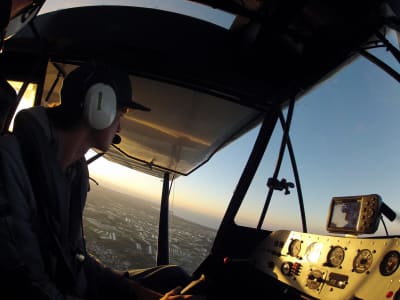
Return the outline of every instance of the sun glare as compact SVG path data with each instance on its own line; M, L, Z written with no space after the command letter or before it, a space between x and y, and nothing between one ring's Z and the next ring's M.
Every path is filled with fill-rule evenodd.
M162 188L162 181L158 178L139 172L124 166L119 165L104 158L101 157L89 164L90 177L98 183L98 184L125 194L134 195L147 200L159 201L161 196ZM87 160L97 154L94 150L89 150L86 156Z
M24 109L31 107L34 105L35 97L37 90L37 84L29 83L19 103L13 118L11 122L9 127L9 131L12 131L13 129L15 115L21 110ZM18 81L8 81L11 86L16 90L17 94L19 93L23 85L23 83Z

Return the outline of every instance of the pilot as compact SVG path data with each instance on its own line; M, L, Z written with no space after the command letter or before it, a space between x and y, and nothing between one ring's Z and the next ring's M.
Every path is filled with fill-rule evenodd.
M204 299L200 296L180 295L178 286L184 286L190 282L190 278L182 269L175 266L160 266L144 272L125 272L113 270L103 265L86 251L83 231L82 216L89 187L89 176L85 154L91 148L107 152L114 137L121 129L120 120L128 109L150 111L147 107L132 101L132 94L129 76L121 70L99 65L85 64L71 72L65 79L61 91L61 104L53 108L38 106L20 111L15 118L13 134L0 137L0 245L0 265L1 269L0 284L2 296L7 292L11 295L8 299L21 299L29 297L38 299Z

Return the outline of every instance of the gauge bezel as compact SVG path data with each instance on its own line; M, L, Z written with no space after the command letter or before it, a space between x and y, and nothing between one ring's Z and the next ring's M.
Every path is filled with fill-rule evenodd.
M292 270L292 265L294 265L290 262L283 262L280 269L281 269L282 274L287 275L285 276L289 276L291 274Z
M290 255L294 257L299 257L300 252L302 247L302 241L299 239L292 239L292 241L290 243L288 248L289 254Z
M306 286L310 289L314 290L318 290L321 286L324 280L323 281L324 274L322 271L318 270L311 270L307 277L307 282Z
M398 251L394 250L387 253L386 253L383 259L380 264L380 273L384 276L389 276L395 272L396 272L400 264L400 254ZM394 267L389 267L392 268L388 271L387 269L389 261L390 258L392 257L395 256L397 260Z
M334 267L340 267L344 260L345 256L345 250L343 247L339 246L332 246L327 255L327 262L329 266ZM340 251L341 255L341 258L337 261L335 261L337 258L337 251Z
M371 266L373 261L373 254L371 250L367 249L363 249L359 250L353 261L353 270L357 273L363 273L367 271ZM366 260L363 263L362 260Z

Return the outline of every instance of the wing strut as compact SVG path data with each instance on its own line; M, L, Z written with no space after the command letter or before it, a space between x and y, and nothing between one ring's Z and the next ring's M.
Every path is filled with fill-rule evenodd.
M169 212L169 198L170 190L169 186L170 178L170 172L165 172L164 174L162 195L160 208L159 229L158 243L157 260L157 265L164 265L169 264L169 218L168 220Z
M273 182L277 182L277 180L284 154L285 149L288 143L289 137L289 130L293 113L294 105L296 97L294 95L293 97L290 101L287 116L287 120L285 126L278 158L276 164L275 170L272 178L271 178ZM272 196L274 189L271 185L269 189L265 203L257 227L258 230L260 230L264 221L266 213L268 209Z

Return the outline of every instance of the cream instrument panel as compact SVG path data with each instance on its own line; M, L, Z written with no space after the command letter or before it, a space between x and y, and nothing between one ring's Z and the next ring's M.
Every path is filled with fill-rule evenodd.
M298 290L315 298L322 299L386 299L400 300L400 271L399 267L400 261L400 237L363 238L340 236L320 235L291 231L281 230L272 232L269 237L262 241L252 255L252 259L259 270Z

